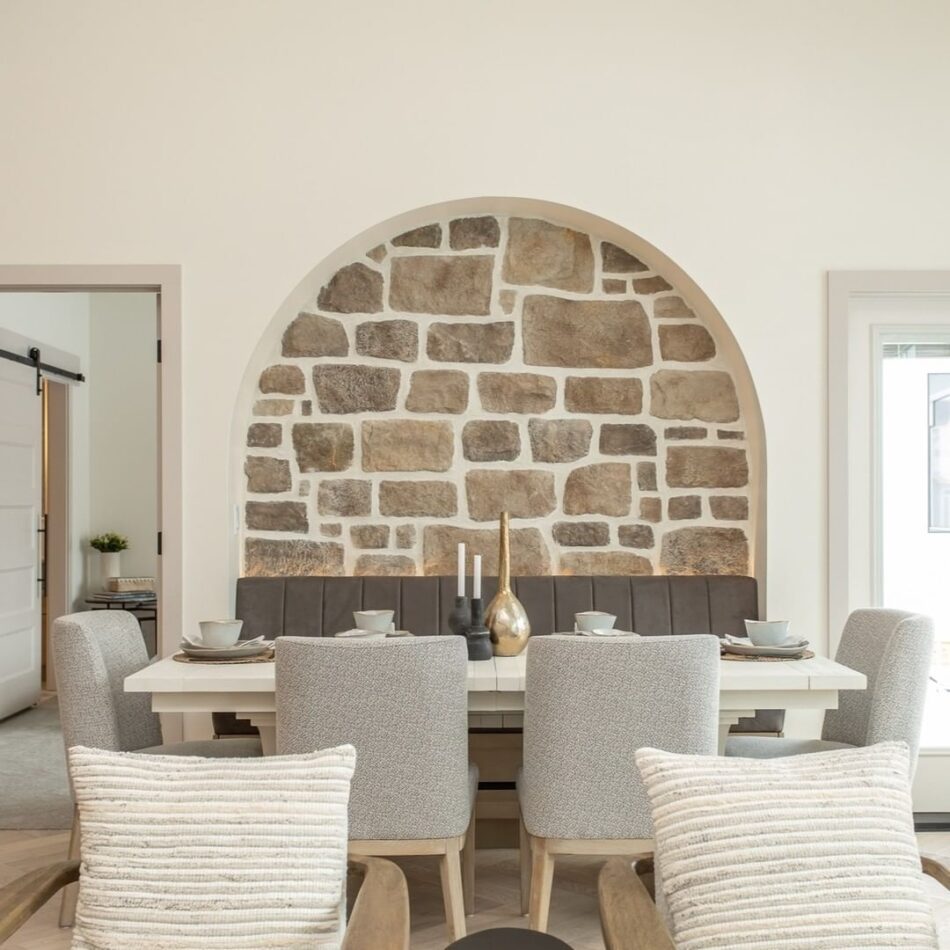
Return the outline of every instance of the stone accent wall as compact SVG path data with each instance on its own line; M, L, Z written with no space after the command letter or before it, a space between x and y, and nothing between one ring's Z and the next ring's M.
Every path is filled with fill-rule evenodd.
M514 573L748 573L749 565L750 476L744 421L734 382L711 334L669 280L622 247L551 221L487 214L433 222L396 236L335 271L308 308L289 324L259 377L259 392L246 428L243 571L247 574L453 574L458 540L484 555L488 574L496 570L498 514L511 511Z

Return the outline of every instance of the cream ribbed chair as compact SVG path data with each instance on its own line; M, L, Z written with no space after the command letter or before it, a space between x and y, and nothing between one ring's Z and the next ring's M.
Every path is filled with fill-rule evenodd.
M916 762L934 640L933 621L926 616L896 609L870 608L855 610L847 619L835 660L866 675L867 689L841 691L838 708L826 713L820 739L778 738L732 735L726 741L726 756L772 758L901 740L910 748L912 769Z
M479 771L468 762L467 655L464 638L455 636L417 637L360 641L282 636L276 643L277 752L284 755L350 743L358 752L349 805L350 856L439 855L447 926L452 940L465 936L465 913L474 910L474 806Z
M145 693L124 692L124 678L150 664L138 620L128 611L98 610L65 615L54 621L52 631L52 652L56 673L59 710L66 749L77 745L114 751L139 752L154 754L229 757L261 756L259 738L207 740L163 744L159 715L151 711L151 696ZM77 887L71 884L64 890L60 926L71 926L74 916ZM78 817L75 810L69 848L69 859L79 858L80 836Z
M517 783L522 822L521 859L522 913L530 911L530 928L544 932L547 928L555 859L562 854L629 855L653 851L651 812L633 755L639 747L650 746L673 752L716 755L718 742L719 642L710 634L603 639L553 635L531 639L528 646L524 726L524 766Z

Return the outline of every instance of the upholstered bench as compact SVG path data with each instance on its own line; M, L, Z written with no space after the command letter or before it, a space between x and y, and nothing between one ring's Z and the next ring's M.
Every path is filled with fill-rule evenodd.
M744 636L744 619L758 619L758 590L755 578L719 575L688 576L591 576L559 575L512 578L512 588L525 606L531 621L533 636L573 629L573 613L596 608L617 615L617 627L648 636L704 633ZM456 579L451 577L247 577L237 581L236 616L244 620L242 639L262 635L329 636L353 626L353 610L393 608L397 627L419 634L450 634L446 620L455 600ZM780 734L783 728L784 710L759 710L754 718L741 720L732 732ZM256 729L230 713L214 713L214 731L219 735L256 733ZM498 586L496 578L486 578L483 585L484 602L488 604Z

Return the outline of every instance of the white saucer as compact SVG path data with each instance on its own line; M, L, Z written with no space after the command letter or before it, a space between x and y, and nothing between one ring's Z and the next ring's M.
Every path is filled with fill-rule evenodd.
M207 648L193 646L186 641L181 642L181 649L185 654L196 658L209 659L215 658L222 659L235 659L259 655L269 650L273 644L262 639L241 643L225 648Z
M241 649L253 645L258 645L266 641L262 635L246 640L239 640L230 646L222 647L213 647L198 641L190 639L187 635L183 635L181 643L182 648L186 647L193 650L210 651Z
M575 634L583 637L598 638L621 637L635 637L639 635L632 632L615 629L602 629L587 631L580 630L575 628Z
M738 655L753 656L795 657L800 655L807 649L808 641L778 646L760 646L754 645L750 642L742 643L741 638L727 637L722 641L723 651Z
M355 628L348 630L339 632L333 635L336 638L358 640L372 640L385 639L387 634L380 631L370 631Z
M780 644L753 644L752 640L747 637L738 637L726 634L723 639L727 642L740 646L759 646L780 649L795 647L804 647L808 645L809 641L805 639L798 640L790 639Z

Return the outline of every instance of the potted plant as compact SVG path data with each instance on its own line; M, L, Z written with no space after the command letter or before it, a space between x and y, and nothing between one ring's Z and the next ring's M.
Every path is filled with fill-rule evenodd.
M90 543L92 547L100 553L100 573L103 583L109 578L121 576L120 557L120 552L129 548L128 538L113 532L106 532L91 539Z

